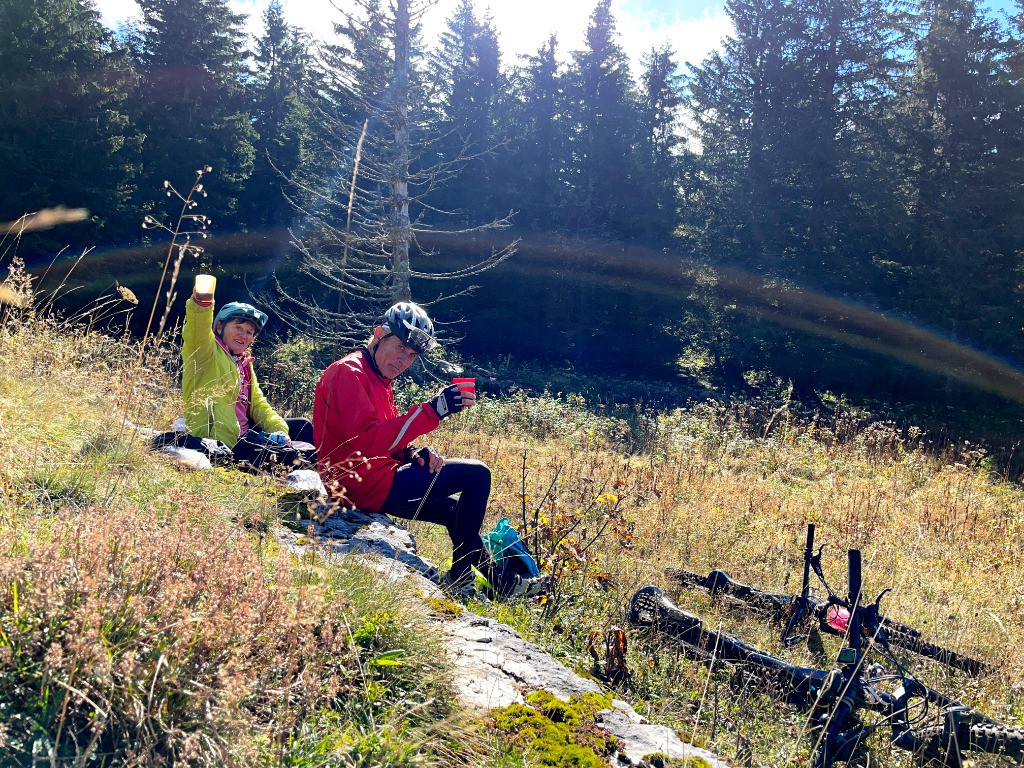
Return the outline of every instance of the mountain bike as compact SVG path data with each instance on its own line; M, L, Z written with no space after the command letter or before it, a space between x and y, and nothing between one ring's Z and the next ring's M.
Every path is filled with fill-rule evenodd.
M698 617L675 606L656 585L641 588L630 601L629 620L633 626L649 628L674 638L690 656L713 665L731 665L744 682L758 683L806 714L815 739L811 768L831 768L836 762L848 762L869 736L889 728L891 744L949 768L964 768L964 753L978 752L1002 755L1024 761L1024 730L1008 727L932 689L904 670L890 648L886 629L877 610L880 597L871 605L861 604L861 554L857 549L848 551L849 595L844 599L830 593L833 603L849 612L845 643L838 653L836 666L829 670L804 667L783 660L730 635L706 629ZM898 670L890 674L878 663L867 663L866 641ZM874 724L861 721L859 711L875 712L881 716Z
M817 620L818 629L828 634L840 636L846 633L850 614L834 596L825 578L821 564L822 545L815 554L814 547L815 524L809 524L804 552L804 561L801 593L796 596L765 591L736 581L724 570L712 570L706 577L683 569L665 568L665 574L683 587L703 589L716 596L724 596L744 606L769 613L777 622L786 624L781 638L784 645L790 645L801 640L793 633L800 628L807 628L812 621ZM978 660L924 640L919 630L880 615L877 619L885 629L890 644L976 676L986 670L986 666ZM812 570L829 594L829 598L822 600L810 595L810 574Z

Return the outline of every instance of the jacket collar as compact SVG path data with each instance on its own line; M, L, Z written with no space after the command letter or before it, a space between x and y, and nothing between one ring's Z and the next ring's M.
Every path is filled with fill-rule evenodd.
M368 363L372 371L383 381L390 384L392 380L383 375L376 363L373 355L368 346L358 348L363 355L364 358Z

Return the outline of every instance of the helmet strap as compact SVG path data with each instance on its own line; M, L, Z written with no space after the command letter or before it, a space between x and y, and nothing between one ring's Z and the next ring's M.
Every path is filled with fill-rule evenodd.
M381 342L382 342L390 336L396 335L394 333L390 332L384 334L381 338L373 341L372 345L368 345L367 350L368 354L368 358L375 373L376 373L382 378L387 379L380 369L376 361L377 350Z

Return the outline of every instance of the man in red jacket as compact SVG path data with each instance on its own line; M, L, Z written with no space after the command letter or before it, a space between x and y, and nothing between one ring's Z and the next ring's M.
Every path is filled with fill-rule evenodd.
M491 561L485 552L480 534L491 485L490 469L483 463L469 459L446 459L430 447L416 448L413 441L437 428L441 420L475 404L475 391L461 391L456 385L445 386L433 399L416 405L400 416L395 406L392 381L407 370L420 355L435 346L432 322L420 306L404 301L389 308L367 345L331 364L322 375L315 392L313 422L319 472L332 498L349 507L445 525L453 542L453 563L447 579L456 586L472 584L471 567L478 567L493 583Z

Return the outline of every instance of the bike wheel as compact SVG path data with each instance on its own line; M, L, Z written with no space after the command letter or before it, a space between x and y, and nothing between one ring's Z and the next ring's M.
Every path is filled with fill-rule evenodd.
M677 582L684 588L693 589L707 589L707 577L687 570L674 568L665 568L665 575Z
M887 637L891 645L900 647L924 657L933 659L949 667L963 671L975 677L986 670L986 666L981 662L953 651L923 640L917 632L913 630L905 633L903 625L893 625L887 623L885 628Z
M1005 756L1018 759L1024 756L1024 731L995 723L977 723L961 729L967 734L961 734L954 740L944 735L944 726L938 725L925 727L918 730L917 734L926 746L926 750L935 755L944 756L958 748L960 752L980 752Z

